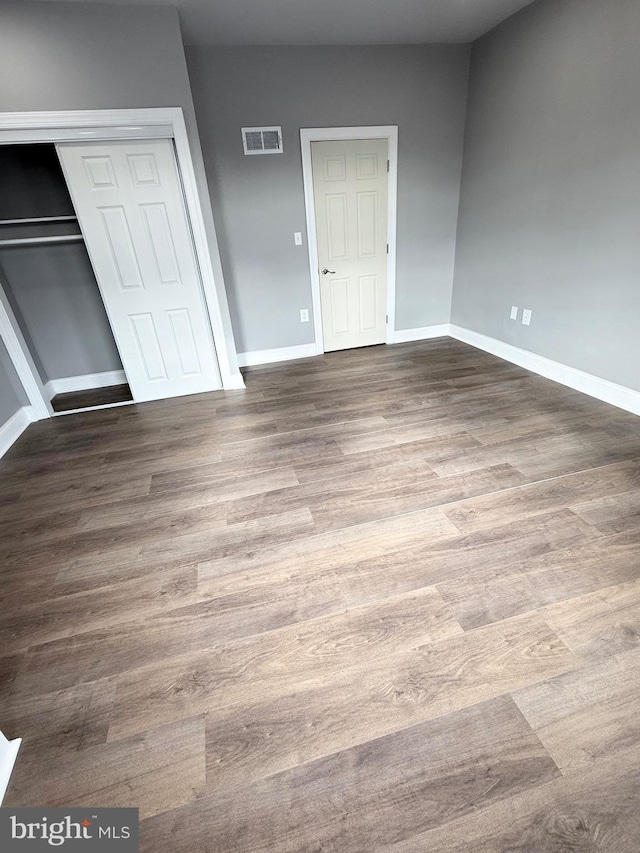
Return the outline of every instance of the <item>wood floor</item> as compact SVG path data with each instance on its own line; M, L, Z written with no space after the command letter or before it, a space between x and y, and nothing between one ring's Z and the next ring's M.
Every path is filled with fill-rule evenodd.
M133 400L129 385L125 383L118 385L86 390L56 394L50 401L54 412L68 412L78 409L89 408Z
M449 339L352 351L247 372L247 389L79 414L33 424L0 464L0 730L25 739L6 800L7 805L138 806L141 814L141 851L160 853L639 853L640 833L640 420Z

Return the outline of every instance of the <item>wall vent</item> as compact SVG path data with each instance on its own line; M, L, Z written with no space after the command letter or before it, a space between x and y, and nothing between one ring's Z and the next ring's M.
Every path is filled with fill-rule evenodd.
M271 126L269 127L250 127L242 128L242 134L243 146L245 155L268 154L278 154L283 152L281 126Z

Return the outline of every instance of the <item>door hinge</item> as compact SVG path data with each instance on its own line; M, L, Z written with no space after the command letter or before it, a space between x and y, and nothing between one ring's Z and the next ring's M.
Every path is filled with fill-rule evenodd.
M389 244L387 243L386 249L386 253L389 254Z
M387 172L391 171L390 170L390 162L388 158L387 163Z
M385 321L387 325L389 322L389 316L387 313Z

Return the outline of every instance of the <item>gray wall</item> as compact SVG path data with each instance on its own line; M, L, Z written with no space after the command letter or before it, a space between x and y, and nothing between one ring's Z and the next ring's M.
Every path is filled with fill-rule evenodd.
M122 369L122 365L86 249L82 241L60 244L0 249L0 279L44 383L51 379ZM0 219L50 216L73 215L73 206L52 144L0 146ZM0 237L29 237L78 231L76 223L61 223L56 225L0 226Z
M42 363L37 349L31 337L30 331L26 323L20 307L17 301L2 264L0 262L0 285L3 293L13 314L39 375L42 384L47 382L47 374ZM2 257L2 253L0 253L0 261Z
M452 318L453 322L640 391L640 49L640 3L636 0L540 0L474 44L466 137ZM508 320L511 304L534 310L530 328Z
M164 107L183 107L210 247L228 349L234 346L199 138L177 11L168 7L39 2L2 0L0 7L0 111L24 111ZM234 356L230 368L236 368Z
M0 340L0 427L24 405L28 405L28 399L22 387L9 356L5 346L2 340Z
M305 344L313 340L313 324L300 324L299 308L312 308L307 248L293 245L293 231L306 231L299 134L300 127L359 125L399 125L398 261L396 326L399 330L449 322L468 66L468 46L420 46L326 47L187 47L187 58L209 180L236 339L240 352ZM266 124L283 126L284 154L249 158L243 155L240 127Z
M9 288L13 297L8 296L13 306L17 305L28 330L31 348L37 355L36 362L41 370L43 381L92 373L122 369L122 365L88 256L83 243L65 243L57 245L8 249L0 252L0 262L4 273L3 284Z
M39 216L74 216L74 209L53 144L0 145L0 219L15 219Z
M3 0L0 11L0 111L124 108L182 106L193 118L193 107L176 9L170 8L40 2L7 2Z

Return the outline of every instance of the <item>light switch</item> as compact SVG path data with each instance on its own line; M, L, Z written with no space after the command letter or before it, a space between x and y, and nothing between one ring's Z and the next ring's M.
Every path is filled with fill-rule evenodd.
M302 240L302 233L300 232L294 232L294 244L297 246L301 246L303 241Z
M518 312L518 307L512 305L510 317L513 320L517 320Z

